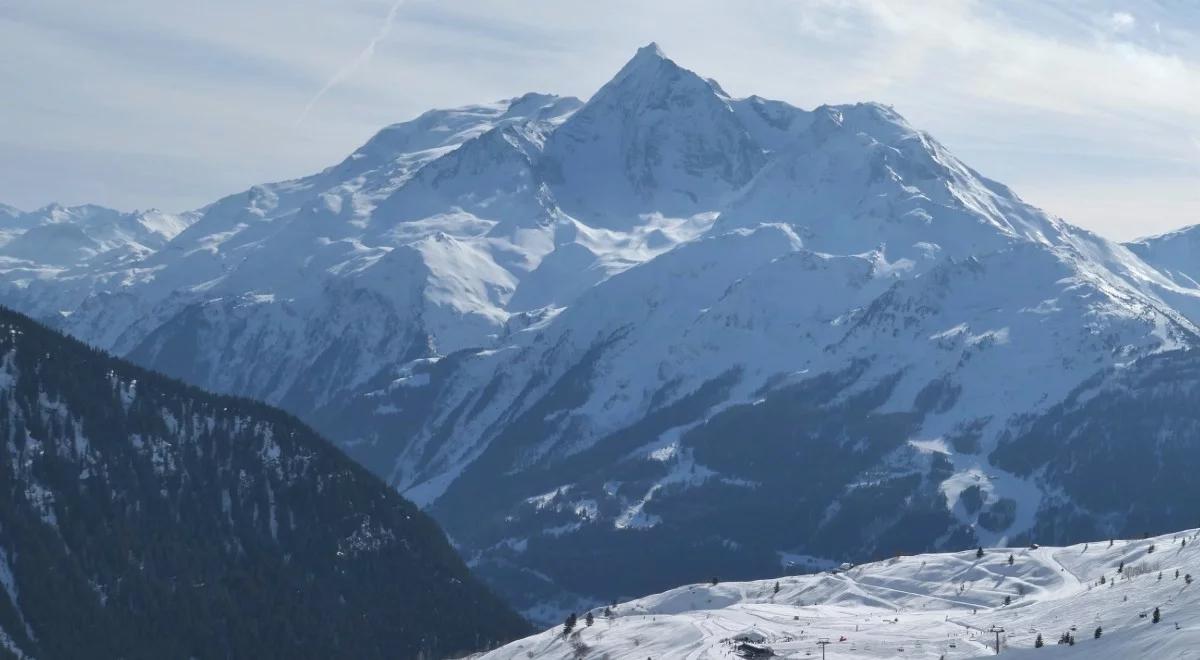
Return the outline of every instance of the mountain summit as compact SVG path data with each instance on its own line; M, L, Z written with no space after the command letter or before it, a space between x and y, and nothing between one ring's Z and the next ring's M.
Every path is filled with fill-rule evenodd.
M746 183L766 161L762 146L755 143L732 109L729 98L714 84L669 60L654 43L644 47L546 142L546 163L556 193L566 212L588 223L626 228L641 213L686 216L713 209L729 194Z
M911 551L1030 541L1049 542L1185 527L1187 512L1163 502L1200 497L1193 397L1200 388L1193 351L1200 342L1200 289L1187 264L1194 251L1187 232L1124 247L1048 215L968 166L886 104L863 103L803 109L759 97L737 98L671 60L651 43L586 102L539 93L427 114L386 128L341 163L309 177L253 187L204 207L186 229L144 254L62 268L28 255L3 273L0 299L96 345L205 388L262 399L296 413L438 518L481 574L532 617L547 620L586 605L709 577L756 578L778 574L795 555L860 560Z

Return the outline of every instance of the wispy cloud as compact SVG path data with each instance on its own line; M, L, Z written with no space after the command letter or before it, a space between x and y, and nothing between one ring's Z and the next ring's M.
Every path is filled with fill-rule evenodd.
M375 34L355 57L340 68L324 85L318 92L311 97L293 124L298 127L307 117L317 102L330 90L347 79L373 58L377 47L390 33L397 14L404 0L396 0L390 8Z
M1111 28L1117 32L1124 32L1134 28L1137 22L1135 17L1130 13L1122 11L1112 13L1109 20Z

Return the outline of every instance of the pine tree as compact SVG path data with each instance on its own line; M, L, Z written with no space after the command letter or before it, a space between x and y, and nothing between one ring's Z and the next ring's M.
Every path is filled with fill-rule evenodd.
M718 578L715 576L711 578L710 579L710 583L712 586L716 586L719 582Z
M1008 563L1011 567L1014 563L1014 557L1011 553L1008 558Z
M1011 604L1011 596L1007 595L1006 595L1004 599L1004 603L1006 606Z
M984 551L982 547L978 547L976 554L976 558L979 559L983 557L984 555Z
M588 627L591 627L594 623L594 616L592 612L588 611L585 617L585 622Z
M1038 633L1034 644L1034 648L1041 648L1044 646L1044 642L1041 633Z
M774 585L773 592L774 594L778 594L781 589L780 584L777 580Z
M1125 564L1123 560L1119 563L1119 566L1116 572L1119 574L1123 574Z
M1159 623L1161 619L1161 614L1160 610L1157 606L1153 612L1152 619L1152 623Z
M563 630L563 635L565 636L570 634L574 628L577 622L577 618L575 613L571 613L565 618Z
M1100 639L1102 635L1102 627L1098 626L1095 630L1094 634L1094 638L1096 639Z

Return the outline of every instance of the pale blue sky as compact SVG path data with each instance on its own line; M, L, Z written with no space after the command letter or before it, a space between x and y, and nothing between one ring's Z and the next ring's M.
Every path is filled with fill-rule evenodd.
M427 110L542 91L588 97L642 44L654 40L678 63L717 80L733 95L759 94L801 106L875 99L893 105L915 125L935 135L968 163L1057 215L1115 238L1127 238L1200 222L1200 3L1193 0L757 0L718 2L711 0L578 2L567 0L293 0L167 0L0 0L0 201L29 209L52 201L187 210L257 183L303 175L337 162L380 127Z

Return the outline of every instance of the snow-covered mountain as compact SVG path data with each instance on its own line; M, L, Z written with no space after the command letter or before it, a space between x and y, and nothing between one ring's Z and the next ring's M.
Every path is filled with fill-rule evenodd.
M1100 470L1122 485L1135 479L1117 467L1136 455L1142 483L1165 484L1200 457L1194 434L1163 436L1160 429L1192 430L1200 297L1185 248L1168 248L1166 238L1122 246L1052 217L970 168L887 106L870 103L802 109L757 97L734 98L649 45L587 102L541 94L428 114L386 128L337 166L299 180L262 185L212 204L162 247L137 257L3 275L0 298L95 344L206 388L263 399L299 414L438 518L478 570L530 614L552 618L563 608L662 589L712 573L744 579L773 574L787 554L865 558L878 554L1021 541L1064 541L1133 529L1170 529L1191 521L1185 508L1156 509L1151 488L1124 489L1122 501L1079 475ZM580 570L581 556L604 558Z
M1142 239L1128 243L1127 247L1147 263L1183 286L1193 288L1200 287L1200 229L1200 225L1193 225L1174 232Z
M1 203L0 204L0 221L8 223L7 222L22 215L23 213L20 209Z
M23 212L11 207L0 208L0 281L6 289L3 299L33 316L57 323L62 313L67 313L92 294L105 288L104 278L116 275L154 253L182 231L196 217L195 213L171 214L153 210L126 213L94 205L68 207L53 204L31 212Z
M1101 660L1156 657L1187 658L1200 646L1200 585L1190 583L1200 572L1200 535L1194 530L1135 541L1100 541L1064 547L989 548L979 557L976 551L905 556L839 570L753 582L692 584L640 599L594 608L590 626L583 611L569 634L562 625L474 658L500 660L536 657L549 660L591 657L612 659L768 657L821 657L823 643L829 659L907 658L937 660L994 656L997 638L1004 656L1038 658L1085 657Z
M12 267L12 261L25 262L33 266L68 268L99 258L108 260L144 257L162 247L185 228L195 218L190 214L174 215L155 210L125 213L93 205L69 207L53 204L32 212L24 213L10 207L0 208L0 254L6 268Z

